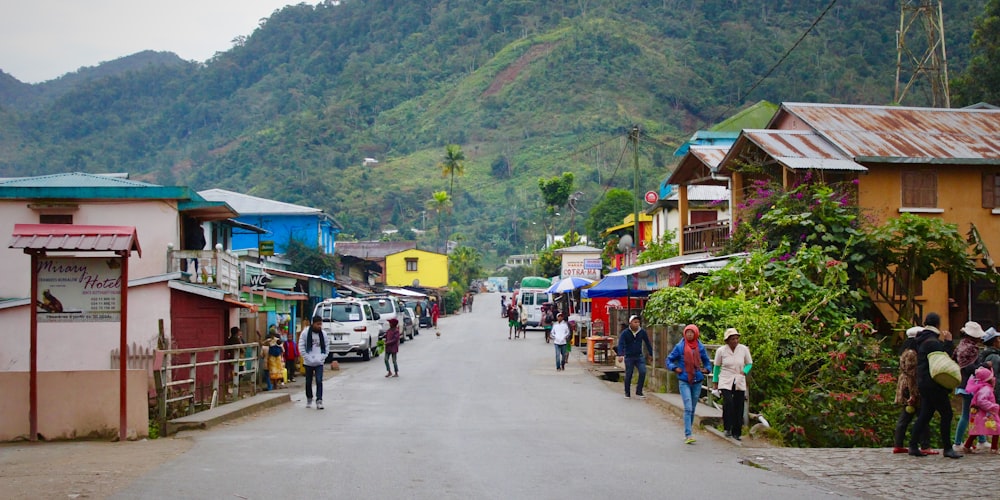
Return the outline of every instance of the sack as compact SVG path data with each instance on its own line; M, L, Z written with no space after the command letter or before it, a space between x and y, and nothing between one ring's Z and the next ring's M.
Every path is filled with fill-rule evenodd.
M283 352L282 348L277 345L273 345L269 347L268 351L268 355L277 357L278 356L282 356Z
M931 378L937 383L943 387L950 390L955 389L960 383L962 378L960 366L946 353L941 351L936 351L928 354L927 356Z

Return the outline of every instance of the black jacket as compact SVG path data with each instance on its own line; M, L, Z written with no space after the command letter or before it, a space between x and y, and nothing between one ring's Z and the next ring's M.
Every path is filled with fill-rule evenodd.
M616 350L618 355L628 358L641 358L643 355L642 345L645 344L651 356L653 351L649 338L645 330L641 328L633 334L629 328L625 328L620 334Z
M914 338L917 345L917 361L916 378L917 384L922 394L927 394L928 391L949 391L932 380L930 375L928 358L928 354L932 352L941 351L950 355L954 348L953 341L943 342L939 340L939 330L932 327L928 327Z

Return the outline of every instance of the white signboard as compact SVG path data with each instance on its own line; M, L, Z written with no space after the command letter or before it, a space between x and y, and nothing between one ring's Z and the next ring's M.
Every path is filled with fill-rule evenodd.
M598 254L563 254L562 259L561 278L578 277L594 280L600 279L602 264Z
M38 322L119 322L121 315L121 296L122 290L121 259L112 257L39 257L37 273L38 294L36 298L37 318Z

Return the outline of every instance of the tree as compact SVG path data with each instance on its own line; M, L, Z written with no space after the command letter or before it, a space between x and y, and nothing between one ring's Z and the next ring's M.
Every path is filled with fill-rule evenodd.
M570 172L565 172L560 176L555 176L549 179L539 178L538 183L546 208L547 215L546 220L552 221L547 225L549 235L554 232L554 224L553 217L568 201L573 189L574 175Z
M290 239L286 249L284 255L291 263L291 267L294 271L307 274L332 277L335 271L339 266L337 259L333 255L327 254L316 248L310 247L299 241L294 239Z
M649 242L646 247L639 255L637 259L637 264L643 264L675 257L679 255L678 244L674 241L677 233L671 232L667 232L662 238Z
M453 282L457 282L464 287L468 287L473 279L482 277L482 266L481 268L482 254L474 248L462 245L456 248L449 256L448 262L449 272L449 280Z
M435 213L437 220L437 227L438 237L441 238L441 244L442 252L446 252L446 238L443 232L444 215L451 212L453 204L447 191L440 191L432 193L432 199L425 201L425 207Z
M604 197L600 200L590 209L585 228L592 241L598 241L600 233L609 227L613 227L622 223L625 216L633 213L633 195L631 191L618 188L612 188L605 193Z
M444 177L450 177L449 193L454 193L454 178L456 174L460 176L464 174L464 162L466 158L460 146L456 144L450 144L446 146L445 155L442 161L438 164L438 168L441 170Z
M968 105L983 101L993 103L1000 103L1000 0L989 0L985 6L983 14L975 19L971 47L972 57L964 73L953 81L952 87L957 101L960 105Z
M966 240L959 232L957 225L945 222L939 219L926 217L908 213L903 213L897 218L890 219L874 231L871 236L876 255L877 263L884 268L895 268L901 282L908 289L904 292L906 303L902 310L902 315L910 314L913 310L913 302L916 295L918 285L938 271L946 271L952 281L968 279L977 273L974 262L970 257ZM900 319L913 324L920 318L902 317Z

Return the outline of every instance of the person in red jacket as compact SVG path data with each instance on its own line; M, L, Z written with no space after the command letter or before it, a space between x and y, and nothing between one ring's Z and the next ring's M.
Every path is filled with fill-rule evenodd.
M281 335L282 343L285 347L284 356L285 365L288 376L288 382L294 382L296 371L296 362L300 354L299 353L297 342L289 337L289 334L287 326L283 326L281 330Z
M432 299L431 314L433 327L437 327L439 315L440 315L440 311L439 306L436 300Z

